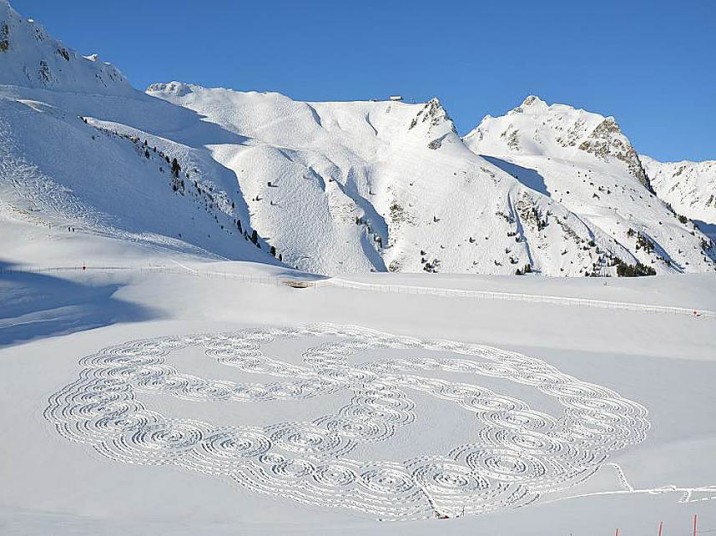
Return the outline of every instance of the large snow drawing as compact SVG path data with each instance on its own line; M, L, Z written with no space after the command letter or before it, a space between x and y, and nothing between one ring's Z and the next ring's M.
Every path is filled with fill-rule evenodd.
M230 333L181 336L135 341L105 349L82 359L79 379L51 396L45 415L63 437L88 444L107 458L125 463L178 466L231 479L250 490L318 506L347 508L385 521L470 515L523 506L540 498L540 494L568 488L592 475L614 451L642 442L649 427L646 408L608 389L578 380L537 359L481 345L395 336L363 328L321 324L295 328L246 329ZM164 394L192 401L232 401L257 404L271 400L299 401L344 391L352 395L348 404L311 422L281 422L265 427L229 426L165 416L144 407L142 394ZM472 442L456 445L447 452L433 452L403 460L360 460L350 456L361 443L390 441L397 431L421 418L408 393L415 390L456 404L476 417ZM206 379L180 372L166 362L171 352L196 350L224 365L278 379L269 383L243 383ZM468 381L488 377L530 386L557 402L563 410L557 417L531 408L524 401L497 393L476 384L452 382L434 377L440 373L463 375ZM264 346L289 339L315 341L303 352L301 364L276 360L261 352ZM406 351L405 359L373 359L356 364L359 354L373 351Z

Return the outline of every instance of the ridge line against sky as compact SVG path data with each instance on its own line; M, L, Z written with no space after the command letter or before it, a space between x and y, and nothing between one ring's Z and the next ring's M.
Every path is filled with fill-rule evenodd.
M716 2L685 0L677 4L666 0L603 0L597 4L583 5L566 0L535 2L526 0L470 2L447 1L438 6L422 0L412 1L347 3L309 0L299 3L287 0L256 2L219 0L200 4L187 0L126 0L122 2L11 0L11 5L24 16L39 21L54 36L82 54L96 53L119 68L138 89L153 83L177 80L209 87L227 87L239 90L277 91L300 101L366 100L398 93L415 102L438 96L463 136L476 127L484 115L501 116L532 93L551 104L557 102L615 117L638 151L663 161L716 159L716 53L716 35L712 21L716 19Z

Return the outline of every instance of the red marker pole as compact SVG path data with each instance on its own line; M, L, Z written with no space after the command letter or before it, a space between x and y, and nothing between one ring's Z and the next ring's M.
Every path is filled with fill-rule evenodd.
M697 516L698 515L694 514L693 519L693 536L697 536Z
M659 525L658 532L658 536L662 536L663 524L663 522L660 522Z
M619 529L617 528L616 527L615 536L619 536Z

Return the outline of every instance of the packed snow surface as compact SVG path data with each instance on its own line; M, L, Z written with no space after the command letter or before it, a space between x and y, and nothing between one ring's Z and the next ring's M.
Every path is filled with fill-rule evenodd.
M220 334L202 334L137 341L105 349L82 360L81 378L52 396L45 415L65 438L92 445L100 454L119 462L150 465L174 465L231 479L250 490L313 505L351 509L386 521L473 515L523 506L588 478L602 466L611 452L643 441L649 425L645 408L609 390L586 384L541 361L490 347L396 336L362 328L321 324L286 328L256 328ZM147 409L141 394L163 394L194 402L262 403L276 401L306 401L347 392L350 401L335 412L309 421L281 422L262 427L228 426L167 416ZM406 435L401 430L419 420L418 407L408 392L418 392L459 406L479 421L479 433L460 445L449 445L449 452L404 459L377 460L385 450L381 444ZM173 353L188 349L243 372L275 378L267 383L218 381L184 373L167 364ZM436 372L459 374L472 383L484 376L534 387L558 403L567 416L554 416L531 409L527 402L477 385L434 378ZM300 363L275 359L264 349L278 342L307 345ZM380 360L352 363L379 352Z
M645 531L661 520L674 529L686 526L695 511L706 528L716 518L713 405L714 354L712 336L716 314L716 282L710 273L635 279L559 279L413 274L376 274L328 279L256 263L218 262L199 255L158 249L154 245L48 227L18 219L3 219L2 230L8 236L0 279L0 422L10 433L0 443L0 527L8 534L187 533L305 534L340 530L347 533L423 534L439 528L450 533L542 534L548 530L577 534Z

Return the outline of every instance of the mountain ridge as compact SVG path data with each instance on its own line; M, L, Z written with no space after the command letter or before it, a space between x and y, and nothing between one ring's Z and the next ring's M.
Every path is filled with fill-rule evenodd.
M111 64L100 61L98 55L83 56L49 35L42 25L19 15L6 0L1 0L0 5L0 84L17 85L66 91L79 91L89 93L114 94L129 94L135 91L121 72Z
M151 84L145 94L133 88L120 73L108 83L97 74L113 67L80 57L47 35L39 40L32 36L35 27L7 8L9 44L0 61L14 62L13 73L25 73L43 55L54 76L49 80L6 76L1 87L0 151L5 150L5 174L0 179L0 198L63 221L82 221L83 228L142 240L154 232L153 243L190 246L224 258L280 262L302 270L320 273L388 271L506 274L533 272L548 275L616 275L628 268L648 274L713 270L713 245L688 223L681 222L652 192L638 155L613 119L563 105L549 105L533 95L500 119L488 117L464 139L459 136L449 115L437 98L418 104L391 101L301 102L277 93L243 92L176 82ZM47 137L40 152L26 124L27 118L57 135ZM569 191L560 177L571 165L578 177ZM42 169L40 181L21 174L27 169ZM613 191L618 204L605 202ZM82 159L82 150L95 156Z

